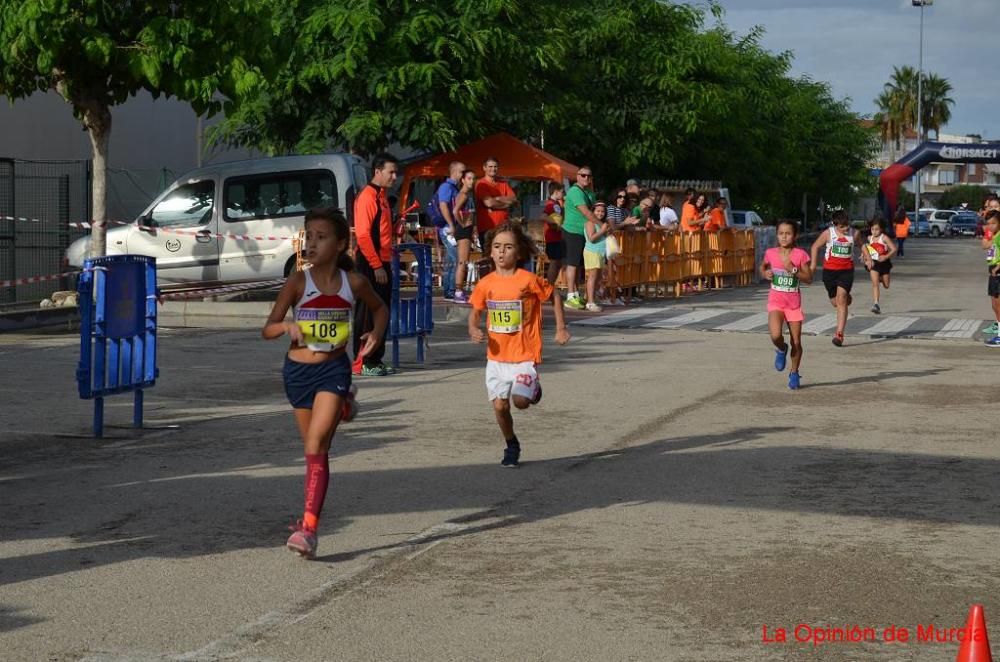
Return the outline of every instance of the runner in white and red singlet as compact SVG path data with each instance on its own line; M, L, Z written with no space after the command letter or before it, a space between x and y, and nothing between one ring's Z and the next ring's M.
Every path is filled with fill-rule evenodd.
M862 243L860 233L851 227L849 217L845 211L839 210L833 214L831 227L821 233L811 247L811 264L817 265L819 249L825 246L822 278L832 305L837 309L837 323L832 343L840 348L844 343L844 334L848 317L849 306L852 302L851 291L854 279L854 262L857 250Z

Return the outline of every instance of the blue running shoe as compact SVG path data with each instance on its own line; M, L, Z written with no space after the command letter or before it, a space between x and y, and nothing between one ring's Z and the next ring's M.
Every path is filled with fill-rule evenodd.
M788 348L787 345L785 350L776 350L774 365L775 369L780 372L784 370L786 366L786 363Z
M792 390L798 390L800 386L800 376L798 372L791 372L789 375L788 387Z
M995 336L984 343L986 346L992 348L1000 348L1000 336Z

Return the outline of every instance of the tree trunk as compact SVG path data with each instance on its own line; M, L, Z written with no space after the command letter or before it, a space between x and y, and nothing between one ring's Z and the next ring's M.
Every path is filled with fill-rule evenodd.
M106 237L107 161L111 128L111 110L106 106L95 103L89 106L84 112L83 118L92 146L93 165L92 170L93 175L92 188L93 212L90 251L90 257L105 256L107 246Z

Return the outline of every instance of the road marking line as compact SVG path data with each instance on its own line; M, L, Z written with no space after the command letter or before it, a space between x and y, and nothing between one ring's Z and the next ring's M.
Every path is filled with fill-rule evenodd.
M665 308L638 308L638 309L622 311L587 319L573 321L572 324L583 326L609 326L621 321L633 319L657 313L667 309Z
M803 325L802 332L817 335L825 331L836 327L837 319L836 313L828 313L807 322Z
M696 310L677 316L653 321L640 325L643 328L655 328L674 329L679 327L704 321L727 314L730 311L722 310Z
M758 326L767 324L769 315L767 312L760 312L724 325L713 327L713 330L726 331L748 331Z
M920 318L912 317L889 317L879 321L868 329L861 331L853 332L858 335L877 335L886 334L897 335L918 321Z
M934 334L934 337L945 338L968 338L974 336L982 322L981 320L973 319L956 318L948 321L942 329Z

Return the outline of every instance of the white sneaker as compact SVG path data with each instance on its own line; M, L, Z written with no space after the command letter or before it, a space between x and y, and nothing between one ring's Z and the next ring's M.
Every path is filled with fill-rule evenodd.
M617 306L624 306L626 305L625 301L621 298L619 297L612 302L612 305Z
M595 303L591 302L588 302L585 307L587 311L592 312L602 312L603 309Z

